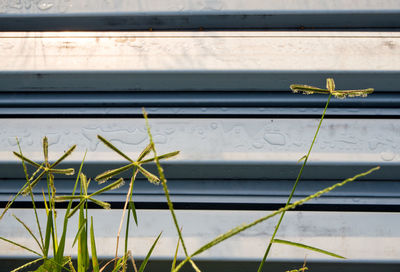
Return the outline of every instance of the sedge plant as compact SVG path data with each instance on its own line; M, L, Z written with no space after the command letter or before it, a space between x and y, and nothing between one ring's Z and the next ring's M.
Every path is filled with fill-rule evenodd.
M301 158L302 164L285 206L252 222L240 225L222 234L208 242L192 253L188 251L182 232L182 227L178 221L169 192L165 175L160 161L177 156L179 151L158 155L151 131L147 113L143 111L149 143L135 160L131 158L105 138L99 135L97 137L104 145L126 160L127 164L121 167L109 170L98 175L94 178L97 183L101 185L113 178L117 179L90 194L89 187L92 181L84 174L83 169L86 153L77 172L74 187L70 195L57 195L55 175L75 175L75 170L71 168L64 169L56 167L74 151L77 146L73 146L52 164L49 162L47 137L43 138L43 162L35 162L24 155L18 143L19 151L14 153L22 162L26 182L6 206L1 215L0 220L19 196L27 196L31 198L37 234L20 218L14 217L24 228L36 243L39 250L27 247L3 237L0 239L37 255L37 259L13 270L13 272L24 271L32 265L39 266L35 271L40 272L54 271L59 272L63 271L82 272L91 271L100 272L106 269L115 272L126 272L130 263L134 272L143 272L162 234L161 232L155 239L140 267L136 267L136 263L128 246L129 228L132 222L139 226L134 200L134 184L137 174L141 173L150 183L162 186L171 216L178 238L176 248L172 254L171 272L178 272L186 263L190 263L194 271L198 272L201 270L192 259L224 241L254 226L279 215L278 223L268 244L258 270L261 271L273 244L284 244L302 248L339 258L345 257L328 251L308 245L276 238L280 226L286 211L292 210L301 205L348 183L365 176L379 169L375 167L344 180L304 198L292 203L291 201L307 163L316 140L332 96L340 98L359 96L363 97L373 92L373 89L355 90L336 90L333 79L327 79L327 88L323 89L305 85L291 85L292 92L302 92L306 94L327 94L328 98L318 125L307 154ZM130 172L130 180L116 238L115 258L100 266L97 254L93 218L88 216L88 203L91 202L105 209L109 209L112 205L97 198L101 194L118 188L124 185L124 178L117 178L124 172ZM78 226L72 246L77 248L77 266L73 264L71 257L65 254L67 232L69 221L72 216L78 216ZM39 219L34 197L33 190L42 179L46 180L45 186L47 190L43 195L43 202L45 206L46 222L42 225ZM58 202L68 202L62 222L61 229L61 236L57 237L57 226L56 222ZM119 257L120 238L124 221L125 225L124 246L123 255ZM157 175L146 170L143 165L153 162L157 168ZM184 259L178 262L178 251L181 246L185 255ZM30 175L27 166L35 168ZM304 266L295 271L304 271L308 268Z

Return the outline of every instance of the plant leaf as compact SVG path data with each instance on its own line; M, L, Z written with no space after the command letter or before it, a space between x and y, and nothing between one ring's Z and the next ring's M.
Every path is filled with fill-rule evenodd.
M329 91L331 93L335 91L335 84L333 78L327 78L326 83L326 87Z
M47 167L48 159L48 141L47 137L44 137L43 140L43 148L44 160Z
M77 211L85 202L85 199L81 199L81 201L71 210L67 216L68 219L72 217ZM81 198L80 196L77 197Z
M20 159L26 162L27 162L32 165L38 168L43 168L42 165L38 164L39 163L34 162L31 160L20 154L16 152L13 152L14 155Z
M17 272L30 266L42 260L44 260L44 258L41 258L34 260L30 262L26 263L23 265L11 271L12 272Z
M105 209L110 209L111 207L111 205L109 203L105 202L89 197L88 199L98 205L104 208Z
M124 180L125 179L121 178L116 181L104 187L93 193L88 196L91 197L92 197L102 193L110 190L114 190L119 188L124 185Z
M76 147L76 145L73 145L70 149L65 152L59 159L50 166L50 168L52 168L56 166L60 163L74 151Z
M155 184L159 184L160 180L159 178L142 167L143 166L137 165L138 170L147 178L149 182Z
M108 170L103 173L96 176L95 180L100 184L105 182L109 179L116 175L121 173L135 166L135 163L132 163L116 169L110 170Z
M15 242L2 237L0 237L0 240L2 240L12 244L26 250L39 256L43 256L42 255L35 251L20 244Z
M168 159L178 155L181 152L179 151L175 151L173 152L168 153L155 157L151 158L141 161L140 160L140 164L142 164L154 161L157 159L157 160Z
M148 144L144 150L142 151L137 160L139 162L150 153L153 147L152 148L152 144Z
M303 244L289 241L280 239L274 239L273 242L274 243L284 244L293 246L309 250L321 253L327 255L337 258L343 259L347 259L346 258L337 254L321 249Z
M193 257L203 252L225 240L239 233L256 225L273 217L286 211L294 209L298 206L303 204L308 201L316 198L335 189L335 188L340 187L359 178L363 177L375 171L380 169L379 165L378 167L371 168L371 169L365 172L356 175L341 182L335 184L307 197L279 209L273 212L250 223L240 225L217 237L208 243L199 248L199 249L189 256L178 265L174 271L175 272L180 270L184 264L190 260Z
M177 244L175 252L173 261L171 267L171 272L175 269L176 265L177 257L179 249L180 239L178 238ZM180 231L182 232L182 228Z
M138 220L135 206L133 201L130 201L129 203L130 209L132 212L132 213L136 226L138 226Z
M113 150L120 155L129 161L133 163L134 161L126 155L116 147L107 140L100 135L97 135L98 139L102 141L106 146Z
M80 224L80 225L76 234L73 242L72 247L74 247L74 246L81 234L86 225L86 220L84 217L84 219Z
M139 269L138 272L143 272L152 253L158 241L162 234L162 232L161 232L156 239L148 252Z
M19 223L23 225L23 226L33 238L38 245L41 250L43 251L43 249L39 241L28 226L19 218L15 215L13 213L13 216Z
M62 169L54 169L50 168L48 171L51 173L56 174L73 175L74 175L75 171L75 169L74 168Z

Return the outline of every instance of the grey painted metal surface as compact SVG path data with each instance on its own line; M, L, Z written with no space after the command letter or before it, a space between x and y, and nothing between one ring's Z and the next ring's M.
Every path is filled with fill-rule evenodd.
M182 151L178 158L165 163L166 172L169 180L172 197L175 202L183 204L179 208L192 205L201 208L216 202L221 208L240 209L264 209L270 205L277 206L284 202L296 176L300 166L297 160L305 154L318 121L314 119L151 119L155 141L160 152ZM308 167L303 176L304 181L300 186L296 197L303 197L374 166L382 165L381 171L340 189L311 203L321 205L337 205L329 207L352 209L384 209L373 206L398 207L400 203L399 176L399 129L400 123L398 119L376 121L372 120L328 119L323 125ZM77 167L86 149L89 151L86 158L85 173L91 178L106 170L122 166L125 161L101 144L96 135L101 134L134 158L148 142L143 119L79 119L79 123L76 119L2 119L3 126L0 157L3 162L0 166L4 186L1 192L0 201L7 201L9 194L21 186L22 170L18 160L10 153L16 150L16 136L20 139L24 154L34 160L42 161L41 140L46 135L49 139L51 157L55 159L74 143L78 144L78 148L67 165ZM164 198L161 189L139 180L136 188L137 200L144 207L163 204ZM104 197L105 200L122 203L124 188ZM59 192L67 192L71 187L71 180L62 179L59 183ZM359 208L349 208L348 205L354 205Z
M400 241L400 233L398 228L400 217L394 213L354 213L288 212L279 234L279 238L305 243L332 251L338 254L346 256L349 260L341 263L368 262L374 260L382 263L387 262L399 265L400 249L398 245ZM189 252L193 252L204 243L240 224L250 222L269 213L269 211L188 211L177 211L178 220L183 227L183 233ZM177 235L168 211L146 210L138 210L139 227L132 227L129 247L137 259L142 259L159 231L163 231L163 235L153 254L153 259L164 260L171 260L177 241ZM229 262L259 261L262 255L277 218L273 218L250 229L230 239L199 256L198 260L223 260ZM101 245L98 249L98 254L103 257L112 257L115 250L116 237L121 210L94 210L89 213L94 216L94 224L96 236L96 243ZM10 211L3 220L0 235L32 247L36 248L36 244L13 217L11 213L25 219L30 225L34 224L33 213L29 210L19 209ZM271 261L297 261L302 263L306 255L307 263L320 262L337 262L333 258L320 254L284 245L274 245L271 255ZM1 258L21 256L25 258L29 255L22 250L1 241L0 254ZM74 238L74 232L77 227L77 218L73 217L68 228L67 245L71 244ZM75 250L70 250L68 245L66 254L76 255ZM62 211L57 218L62 219ZM43 210L39 216L44 217ZM184 257L181 251L178 256Z
M307 0L295 1L291 0L279 1L269 1L252 0L248 1L232 0L206 0L198 1L178 0L168 1L154 0L140 1L118 0L111 1L47 0L1 0L0 5L0 30L81 30L96 29L100 30L113 29L192 29L204 28L209 29L245 29L300 28L372 28L382 27L392 28L400 26L397 19L400 12L399 2L394 0L383 0L379 1L367 0L353 0L349 1L337 0L326 1L320 0Z
M62 117L69 117L82 118L95 117L122 118L133 117L142 118L142 107L145 107L152 117L161 117L172 116L180 118L185 117L216 117L275 118L292 116L297 118L306 117L315 117L321 114L320 107L326 103L327 96L321 95L308 96L299 94L293 94L289 89L285 92L269 91L239 92L217 91L174 91L162 92L152 91L148 92L144 91L113 91L95 92L91 91L81 92L43 91L39 90L35 92L29 91L10 92L4 91L0 92L0 117L43 117L47 118ZM400 115L400 93L377 91L371 96L364 98L331 99L327 117L339 117L343 118L356 117L396 117Z
M389 92L398 91L397 79L400 72L400 35L394 32L312 32L304 33L282 32L172 32L166 33L120 32L98 33L90 32L70 33L3 33L0 38L0 55L3 61L0 65L0 77L3 91L192 91L287 91L290 84L303 82L311 85L324 86L326 77L334 77L339 88L373 87L379 92Z

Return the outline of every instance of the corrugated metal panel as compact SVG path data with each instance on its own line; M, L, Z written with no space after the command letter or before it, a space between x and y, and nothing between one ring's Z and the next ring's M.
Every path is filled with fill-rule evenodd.
M160 152L182 151L177 159L165 163L171 194L177 208L240 209L269 209L279 207L287 196L300 165L297 161L307 150L317 124L315 119L193 119L151 119L156 144ZM400 202L399 165L400 122L396 119L375 121L367 119L327 119L323 125L315 148L296 194L297 197L303 197L374 166L381 165L382 170L359 181L335 191L303 207L309 210L357 210L398 211ZM148 142L143 119L82 119L2 119L2 125L8 129L3 130L0 157L3 162L0 167L4 186L0 195L0 201L6 202L10 193L22 185L20 162L10 153L16 149L15 135L20 139L24 153L32 159L41 161L41 137L48 135L51 154L54 159L75 142L79 147L72 156L69 166L77 167L86 149L90 151L86 158L85 174L92 178L106 170L119 167L126 163L102 144L95 136L100 134L133 157L137 156ZM166 208L162 189L141 180L136 183L136 200L140 208ZM123 204L125 187L104 197L119 207ZM72 180L64 179L58 181L58 192L67 192L73 184ZM36 190L40 197L41 190L39 186ZM26 206L21 199L20 206Z
M381 28L400 28L398 17L400 13L400 3L395 0L384 0L380 1L368 0L353 0L349 1L337 0L324 1L320 0L283 0L279 1L267 0L250 0L246 1L236 0L203 0L199 1L179 0L168 1L156 0L133 1L127 0L99 1L59 0L44 0L40 1L27 0L23 1L0 1L0 30L7 30L134 30L147 30L151 28L159 30L172 29L249 29L294 28L301 29L306 28L315 29L340 28L344 29Z
M80 33L42 33L2 33L0 41L2 61L0 75L2 86L0 115L4 117L81 117L140 117L142 105L157 117L174 116L186 117L203 116L251 116L255 117L308 116L317 116L325 98L321 96L308 97L291 94L288 89L290 84L303 82L314 85L325 86L325 77L334 77L338 86L348 89L373 86L377 91L366 99L333 100L327 115L334 116L368 116L397 117L399 104L397 79L400 75L400 37L397 33L357 32L344 33L332 32L295 33L289 32L196 32L142 33L138 32Z
M276 244L271 252L271 259L266 264L266 271L284 271L301 267L304 261L304 255L307 255L307 266L311 271L346 272L360 271L374 272L382 269L386 272L397 272L400 264L398 257L400 253L399 242L400 231L397 227L400 222L398 215L394 213L352 213L288 212L285 218L285 223L280 232L280 238L307 243L347 256L350 260L338 261L320 254L284 245ZM226 271L255 271L264 252L268 237L272 234L275 221L268 221L222 243L205 254L198 256L195 261L203 271L213 272ZM171 255L176 246L176 232L168 211L152 210L138 210L139 228L134 227L130 230L133 234L129 240L129 245L135 255L135 260L143 259L157 234L163 230L163 234L153 253L148 269L152 271L165 271L170 269ZM197 211L188 210L176 212L180 222L184 227L183 233L190 252L196 250L199 245L237 225L254 220L268 213L268 211ZM113 234L117 233L120 213L114 210L106 211L106 218L103 211L91 210L89 216L93 214L96 237L96 244L100 245L97 252L103 258L112 259L114 251L110 252L110 248L114 249L115 241ZM0 232L27 246L37 246L24 231L22 226L9 214L2 222L6 223ZM2 244L0 251L2 258L25 258L32 256L21 252L13 252L12 246ZM78 227L77 218L72 217L66 244L70 245L74 239L74 232ZM31 211L21 209L12 211L20 218L31 218ZM66 253L73 256L77 253L73 250ZM192 271L192 267L188 266L182 271ZM2 265L0 271L10 272ZM159 263L158 267L150 266ZM16 230L21 230L16 236ZM182 251L178 256L183 257ZM60 211L60 220L63 213Z
M85 172L92 177L107 168L123 164L95 139L99 133L135 157L145 145L147 137L140 114L142 105L148 108L157 145L160 151L182 150L180 158L165 164L172 197L188 231L190 244L198 244L206 237L217 235L232 226L251 219L263 210L277 207L285 200L299 168L297 160L306 152L325 98L321 96L307 97L288 93L288 85L295 83L325 86L325 77L334 77L338 87L344 89L372 87L377 91L366 99L333 100L310 162L295 197L301 197L376 165L382 165L382 170L304 206L302 212L289 213L283 235L296 240L307 234L307 242L341 253L356 260L335 264L323 270L352 271L356 269L394 271L398 270L397 215L386 211L399 211L399 114L398 79L400 75L399 26L400 6L398 1L235 1L74 1L0 1L0 30L102 30L189 29L236 30L229 32L0 32L0 71L1 173L0 201L3 206L11 193L22 183L21 167L11 153L16 147L15 136L19 136L25 155L41 161L40 142L43 135L49 136L51 156L57 156L73 143L79 143L78 150L67 165L77 166L85 149L89 150ZM233 258L249 270L257 261L264 248L265 236L271 234L263 227L241 236L202 259L208 265ZM140 178L136 184L137 207L145 209L165 208L160 188L152 186ZM278 248L272 259L280 268L291 261L276 258L282 256L301 262L305 254ZM162 219L166 211L141 210L145 224L158 227L153 218ZM103 197L119 208L123 200L123 188ZM154 236L155 228L146 228L135 241L146 245ZM176 243L167 237L161 250L155 255L161 260L171 251L167 246ZM67 192L72 180L62 179L58 183L59 192ZM307 259L310 264L326 265L330 261L313 256ZM329 29L325 32L275 31L279 29ZM194 218L207 223L199 234ZM0 258L18 258L2 248ZM112 239L108 231L100 240L106 244ZM1 236L6 236L13 223L1 229ZM274 29L274 32L236 31ZM228 220L222 225L209 217ZM15 205L26 208L25 199ZM194 212L187 209L209 209ZM364 211L338 213L332 211ZM300 227L292 233L291 226Z

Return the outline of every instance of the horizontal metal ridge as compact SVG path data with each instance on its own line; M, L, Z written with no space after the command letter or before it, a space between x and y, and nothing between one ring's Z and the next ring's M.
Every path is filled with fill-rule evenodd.
M59 91L70 92L93 91L160 91L287 91L290 84L306 84L324 87L326 77L334 77L338 89L374 88L380 92L397 92L400 72L400 50L400 36L395 32L378 33L374 32L339 32L234 32L228 33L215 31L206 33L198 32L154 32L147 34L141 32L107 33L85 32L43 33L1 33L0 38L0 56L2 60L0 67L1 90L7 92L54 92Z
M307 0L297 1L269 1L252 0L244 2L237 0L200 1L167 1L151 0L136 2L127 0L82 3L78 0L60 1L54 2L32 1L7 1L0 5L0 30L11 30L142 30L155 29L159 30L182 29L254 29L333 28L357 29L368 28L398 28L400 25L397 19L400 13L400 5L395 1L386 0L377 2L364 0L340 1Z
M101 118L124 117L140 117L142 113L142 107L146 108L152 116L163 117L179 116L208 117L225 115L234 117L245 116L253 116L258 118L270 116L282 117L289 116L316 116L320 114L319 108L324 106L327 96L321 95L307 96L293 93L289 91L250 91L244 92L210 91L199 92L195 91L165 92L149 91L145 92L135 91L110 91L98 92L90 91L74 92L56 91L0 92L0 117L79 117L88 116ZM331 99L328 116L356 117L358 118L380 116L397 118L400 114L397 110L400 106L400 95L396 92L383 92L378 91L366 98Z

